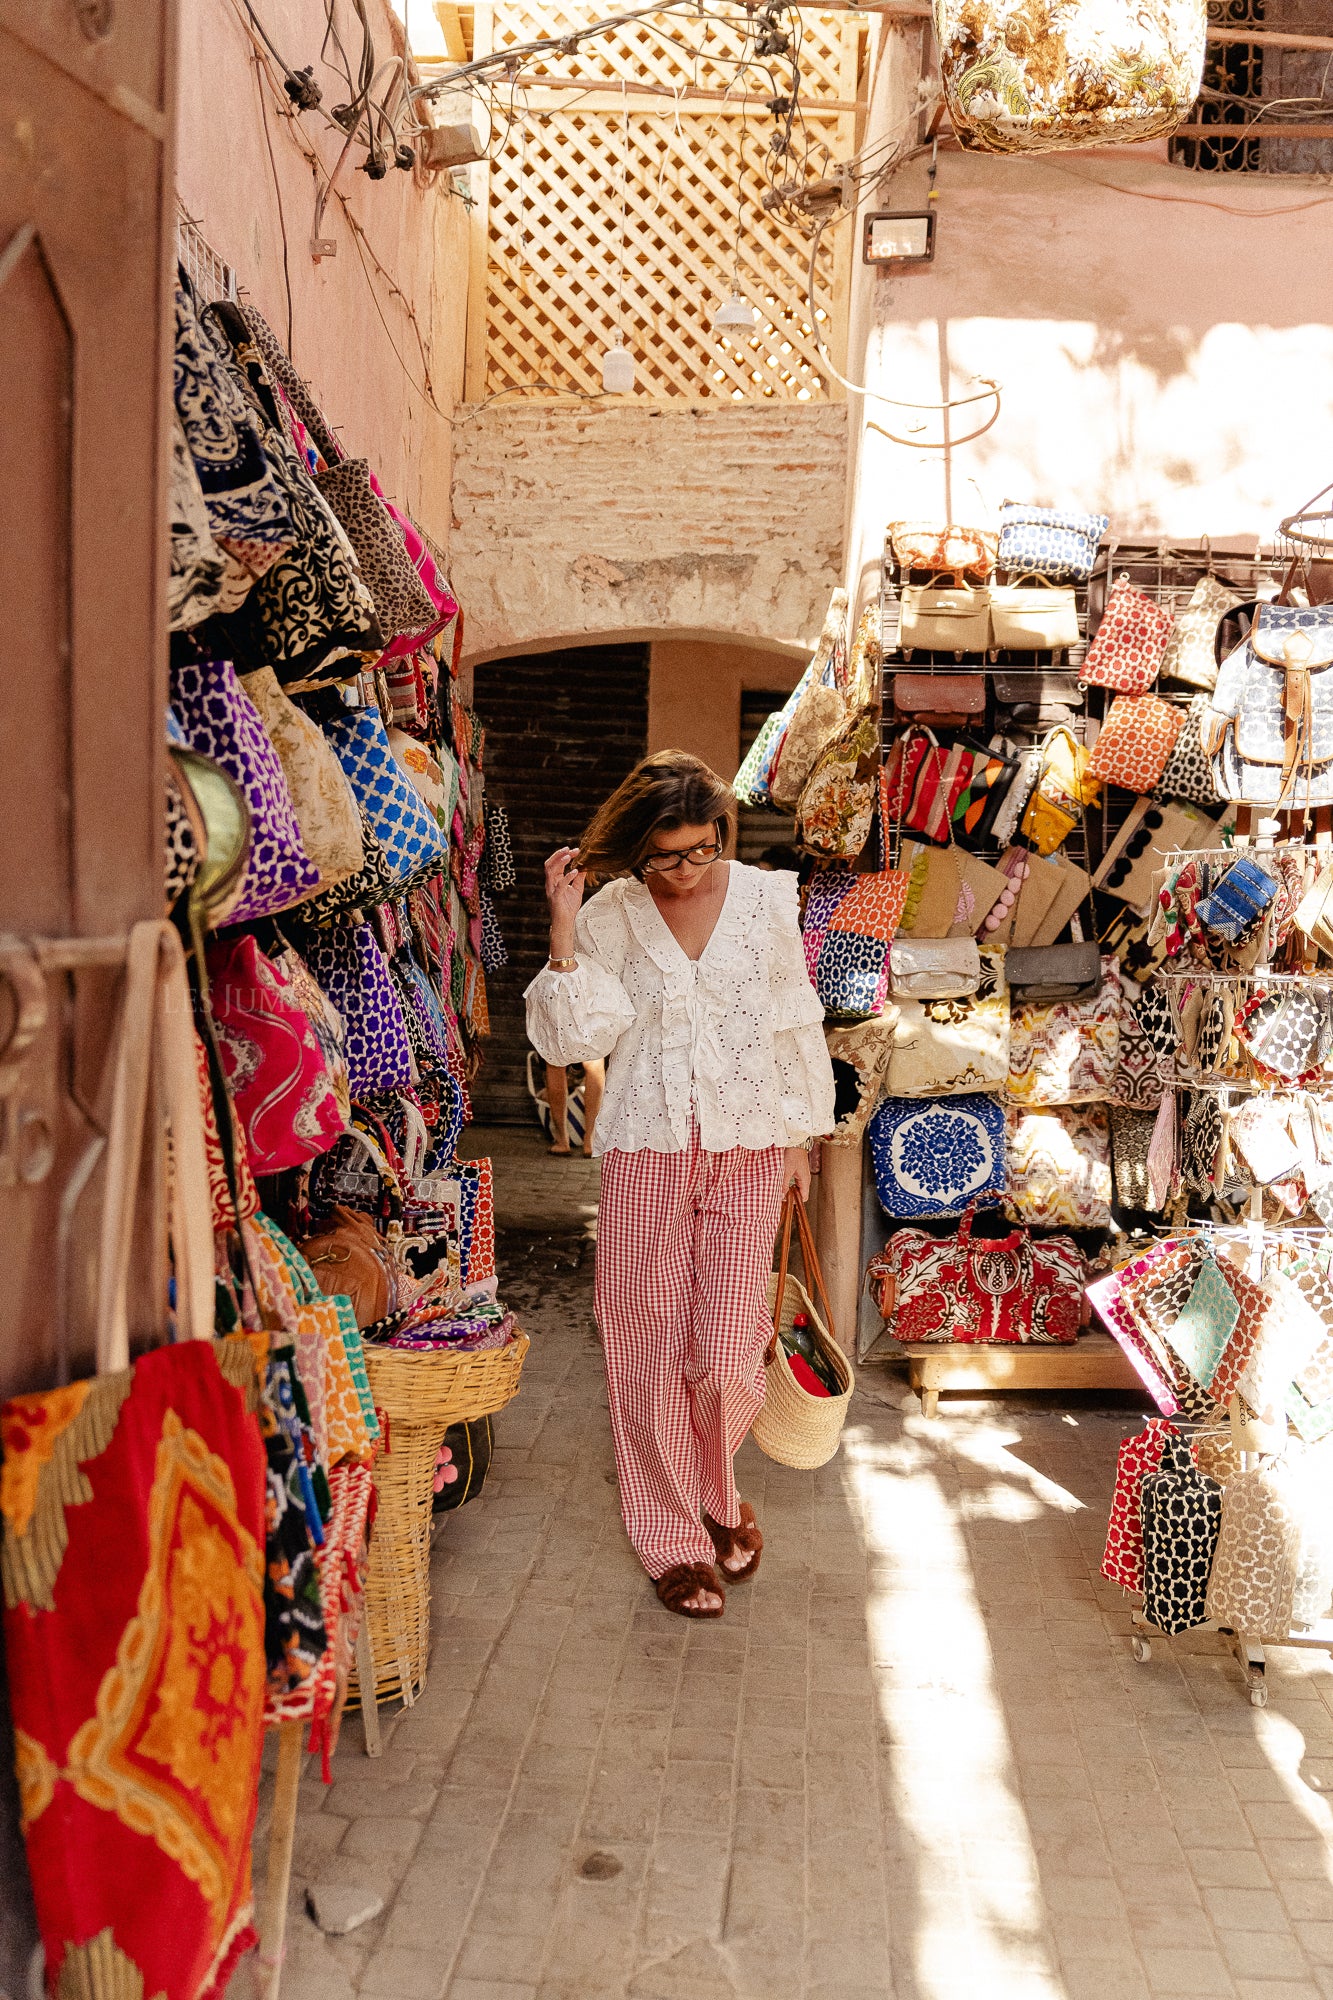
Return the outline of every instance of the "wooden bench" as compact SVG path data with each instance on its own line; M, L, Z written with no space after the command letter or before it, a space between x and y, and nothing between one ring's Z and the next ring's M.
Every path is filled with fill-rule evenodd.
M899 1350L908 1360L911 1389L919 1395L924 1416L936 1416L941 1390L1143 1390L1143 1383L1114 1339L1102 1331L1085 1332L1074 1344L984 1344L922 1343L905 1345Z

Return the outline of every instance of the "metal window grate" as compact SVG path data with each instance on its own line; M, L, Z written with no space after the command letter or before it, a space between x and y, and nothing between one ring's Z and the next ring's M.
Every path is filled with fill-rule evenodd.
M215 250L202 233L199 224L181 207L177 209L177 259L191 280L201 304L209 304L224 299L235 300L238 295L236 272Z
M1204 173L1333 174L1333 51L1283 47L1277 42L1209 39L1201 92L1190 122L1225 129L1230 136L1176 138L1169 143L1172 162ZM1208 0L1209 28L1234 34L1251 27L1261 34L1327 35L1329 24L1328 0ZM1291 136L1281 136L1284 125L1293 128Z

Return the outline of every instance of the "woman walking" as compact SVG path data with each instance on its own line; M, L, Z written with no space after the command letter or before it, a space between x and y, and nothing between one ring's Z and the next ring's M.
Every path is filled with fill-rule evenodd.
M610 1059L594 1149L603 1155L594 1306L603 1341L622 1512L629 1537L667 1609L691 1617L721 1617L725 1598L714 1562L732 1583L755 1574L763 1541L752 1508L737 1495L731 1459L764 1402L763 1351L772 1332L766 1292L782 1198L793 1183L805 1199L810 1177L807 1143L834 1125L834 1081L798 930L795 877L722 860L735 804L730 789L708 766L681 751L645 758L597 813L577 851L562 848L545 865L551 920L550 960L526 991L528 1037L548 1063ZM582 906L588 877L606 884Z

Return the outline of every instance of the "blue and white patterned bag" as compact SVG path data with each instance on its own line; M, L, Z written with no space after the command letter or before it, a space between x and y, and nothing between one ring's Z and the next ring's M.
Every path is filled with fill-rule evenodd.
M1005 1113L997 1099L979 1093L924 1104L919 1100L887 1097L875 1113L868 1129L878 1200L887 1215L900 1219L960 1216L972 1202L990 1206L1002 1200L1006 1184Z
M373 832L383 848L398 894L438 871L447 861L447 840L432 813L396 762L379 711L371 708L338 716L323 726Z
M1091 575L1099 543L1109 524L1109 517L1006 502L1002 507L998 563L1012 573L1020 572L1066 582L1086 582Z

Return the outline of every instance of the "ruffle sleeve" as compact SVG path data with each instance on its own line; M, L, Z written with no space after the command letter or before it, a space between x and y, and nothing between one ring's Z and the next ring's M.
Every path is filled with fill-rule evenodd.
M617 912L599 908L600 896L581 909L575 925L576 970L561 973L544 966L525 992L527 1034L531 1044L546 1062L562 1065L606 1058L636 1019L636 1010L618 974L624 962L623 920Z
M796 877L787 871L775 871L766 879L765 894L775 1059L780 1079L781 1115L788 1144L797 1144L832 1131L836 1120L834 1075L823 1031L824 1010L810 981L799 928Z

